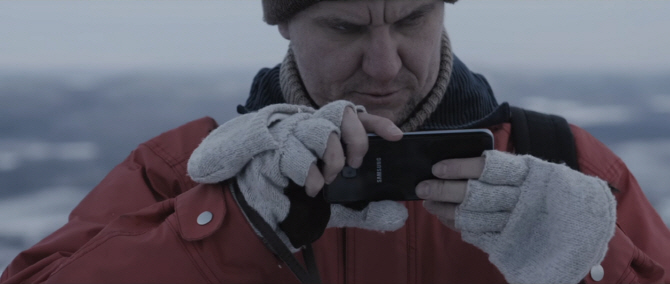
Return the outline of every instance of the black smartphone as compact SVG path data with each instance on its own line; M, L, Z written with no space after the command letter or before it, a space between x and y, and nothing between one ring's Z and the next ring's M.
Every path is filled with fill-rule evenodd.
M438 162L446 159L457 158L477 157L482 155L483 151L493 149L494 141L492 133L487 129L469 129L467 130L456 130L409 132L404 134L403 138L399 141L392 142L375 135L369 135L369 149L364 158L361 166L357 169L346 166L334 181L323 189L326 201L330 203L348 203L364 201L395 200L419 200L415 193L415 187L420 181L436 178L432 173L432 166Z

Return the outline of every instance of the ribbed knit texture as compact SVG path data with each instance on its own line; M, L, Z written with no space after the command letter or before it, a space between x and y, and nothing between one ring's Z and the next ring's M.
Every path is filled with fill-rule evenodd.
M264 16L264 21L271 25L275 25L286 21L295 15L295 14L320 1L321 0L264 0L262 1Z
M435 111L442 100L448 86L452 71L453 61L453 55L449 38L445 30L442 35L440 68L436 82L432 89L415 110L400 126L401 130L406 131L410 131L418 129L430 116Z
M413 113L403 121L399 127L402 131L410 131L418 129L430 116L438 106L443 97L448 86L452 70L453 56L449 39L445 31L443 33L441 43L441 52L439 70L436 82L431 90L417 107ZM302 82L292 49L289 50L280 68L280 85L285 101L290 104L305 105L313 107L318 107L308 95Z
M459 129L468 128L485 127L508 121L510 116L509 106L505 102L499 106L490 87L484 76L472 72L454 54L453 59L452 70L447 89L439 104L422 126L415 130ZM280 82L280 74L281 64L271 68L265 68L259 71L253 81L249 96L246 102L244 112L255 111L265 106L280 103L286 103ZM310 103L301 102L306 105L314 105L307 96L306 100ZM301 88L290 88L294 90L305 90L301 85ZM296 67L287 66L291 69Z
M262 1L264 16L264 21L271 25L275 25L287 21L299 12L322 0L264 0ZM445 0L445 2L450 3L454 3L458 0Z
M319 108L308 95L300 76L299 72L292 48L289 49L280 67L279 74L279 81L283 97L285 102L290 104L305 105L316 108Z

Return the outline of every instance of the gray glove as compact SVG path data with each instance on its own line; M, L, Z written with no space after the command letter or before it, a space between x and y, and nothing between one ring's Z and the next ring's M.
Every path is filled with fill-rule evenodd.
M293 202L300 202L296 199L290 200L285 191L291 181L300 186L304 186L311 164L324 155L330 133L339 133L343 115L346 107L357 109L352 103L345 101L337 101L328 104L317 110L308 107L285 104L270 105L254 113L245 114L222 125L209 134L191 156L188 163L188 173L194 181L205 183L215 183L236 177L241 191L247 201L278 234L291 250L297 250L283 231L279 228L279 224L286 219ZM328 221L328 227L354 227L382 231L396 230L403 226L407 216L407 209L399 203L390 201L371 202L364 210L354 210L338 205L329 205L330 217Z
M462 239L476 246L489 254L489 259L502 273L510 283L577 283L583 279L592 267L604 259L608 243L614 234L616 217L616 202L607 183L595 177L588 176L562 165L546 162L531 156L518 156L498 151L487 151L485 168L479 180L470 180L464 201L456 209L455 226L462 231Z

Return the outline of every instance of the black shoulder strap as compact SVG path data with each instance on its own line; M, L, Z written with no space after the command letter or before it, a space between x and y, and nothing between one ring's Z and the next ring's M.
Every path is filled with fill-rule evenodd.
M574 138L570 129L569 125L565 119L559 116L540 113L516 107L511 107L512 140L517 154L529 154L550 162L559 163L564 163L573 169L579 170L576 148Z
M301 283L313 283L318 284L322 283L311 245L306 245L302 251L303 257L306 267L303 267L280 238L265 220L261 217L259 213L249 205L241 192L239 192L237 181L233 180L229 187L238 205L245 215L252 226L257 229L262 236L262 240L266 246L288 266Z

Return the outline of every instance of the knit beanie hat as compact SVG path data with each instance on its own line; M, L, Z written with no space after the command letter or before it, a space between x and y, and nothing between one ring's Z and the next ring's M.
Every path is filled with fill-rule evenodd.
M288 21L291 18L297 13L318 2L323 0L262 0L263 9L264 13L264 20L270 25L276 25L280 23ZM445 2L450 3L454 3L458 0L444 0Z

